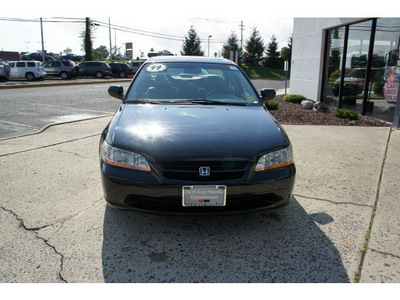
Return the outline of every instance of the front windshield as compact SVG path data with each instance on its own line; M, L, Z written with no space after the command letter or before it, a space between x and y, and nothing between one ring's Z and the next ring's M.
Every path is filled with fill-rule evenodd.
M168 103L177 103L204 100L210 100L216 103L226 104L249 105L255 105L259 104L258 96L247 79L237 67L232 65L205 63L152 63L144 66L136 78L126 97L126 101L141 101Z

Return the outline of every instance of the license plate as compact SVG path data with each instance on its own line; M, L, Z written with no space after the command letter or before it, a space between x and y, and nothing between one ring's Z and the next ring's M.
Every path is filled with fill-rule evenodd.
M185 207L195 207L216 206L226 206L226 193L227 187L223 185L221 186L182 186L182 205Z

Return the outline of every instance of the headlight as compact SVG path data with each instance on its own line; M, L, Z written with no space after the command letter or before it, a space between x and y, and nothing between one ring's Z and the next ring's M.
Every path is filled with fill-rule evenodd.
M284 149L269 153L266 154L261 157L258 161L255 170L256 172L275 168L281 167L292 164L293 162L293 158L292 147L290 144L290 146Z
M150 172L151 170L149 165L146 159L142 155L132 152L120 149L113 147L104 140L102 147L101 155L103 160L107 163L111 165L127 168L145 171Z

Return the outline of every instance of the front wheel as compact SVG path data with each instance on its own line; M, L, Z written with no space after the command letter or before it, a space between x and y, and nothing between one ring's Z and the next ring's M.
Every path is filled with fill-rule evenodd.
M35 80L35 77L33 73L27 73L25 76L28 81L32 81Z
M70 78L69 77L67 72L61 72L61 74L60 75L63 80Z
M97 71L95 74L95 77L99 79L103 78L104 77L102 72L101 71Z

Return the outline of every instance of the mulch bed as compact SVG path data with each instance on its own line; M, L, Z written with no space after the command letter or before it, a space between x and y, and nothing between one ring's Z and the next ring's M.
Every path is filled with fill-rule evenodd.
M390 127L390 125L386 123L367 116L362 116L360 113L358 120L348 120L336 117L335 115L336 108L332 107L329 107L329 112L325 113L302 108L301 104L287 102L283 100L284 95L279 95L274 98L274 101L279 101L278 109L269 111L279 123L289 125L314 125L337 126L358 126L381 127Z

